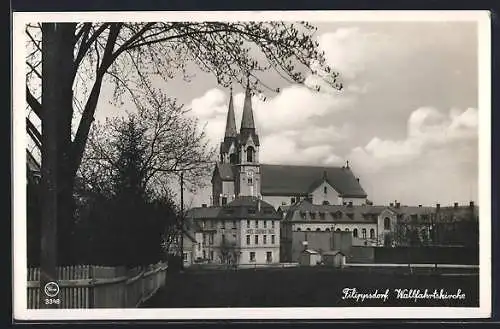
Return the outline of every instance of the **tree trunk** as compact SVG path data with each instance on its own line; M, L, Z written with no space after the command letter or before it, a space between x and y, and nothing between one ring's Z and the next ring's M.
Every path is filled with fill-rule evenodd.
M61 221L60 208L66 206L59 200L62 194L67 192L60 189L68 187L60 175L60 170L63 165L61 161L61 153L65 148L62 141L68 128L61 125L68 117L68 110L72 110L72 93L68 94L72 87L71 70L73 63L73 41L76 24L72 23L43 23L42 28L42 105L44 109L42 117L42 177L41 181L42 193L40 278L40 308L57 308L58 304L53 301L48 303L46 301L51 298L56 301L60 296L48 294L45 288L49 282L58 282L56 267L58 263L57 255L58 247L58 225Z

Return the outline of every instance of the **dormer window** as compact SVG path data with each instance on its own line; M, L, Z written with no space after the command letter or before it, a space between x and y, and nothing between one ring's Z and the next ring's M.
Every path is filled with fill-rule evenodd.
M311 219L315 219L316 217L316 213L314 212L310 212L310 215Z
M255 160L254 161L255 155L255 151L253 147L251 146L249 146L246 151L247 158L247 162L254 162Z

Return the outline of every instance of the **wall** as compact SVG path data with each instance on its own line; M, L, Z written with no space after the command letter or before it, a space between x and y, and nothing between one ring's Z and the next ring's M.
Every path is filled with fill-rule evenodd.
M259 165L246 165L240 167L240 172L238 176L239 184L239 190L237 190L239 196L245 196L252 196L250 195L256 196L260 195L260 188L261 184L260 175L260 169ZM252 184L248 184L248 178L252 176ZM253 174L249 176L249 172L253 172Z
M230 181L223 181L222 184L222 196L223 196L227 197L227 201L228 203L234 200L235 194L234 182Z
M324 201L327 201L329 204L334 205L338 204L339 199L339 195L331 185L324 181L324 182L319 185L312 193L312 203L315 204L323 204ZM327 193L324 193L325 187Z
M217 175L213 177L212 184L212 204L215 205L220 205L220 197L219 197L222 192L222 182L219 176Z
M375 262L375 257L374 255L375 251L375 247L370 247L352 246L350 255L347 255L347 262L350 263L364 263L371 264Z
M397 223L397 218L395 213L387 209L384 209L378 217L377 222L377 227L379 235L379 236L383 237L384 235L390 232L395 230ZM385 217L390 218L390 229L385 231L384 226L384 221ZM384 241L382 237L382 244Z
M280 259L279 244L274 247L265 247L243 248L241 250L239 264L247 265L248 264L266 264L267 262L266 256L267 251L272 253L272 264L280 263ZM255 252L255 262L250 262L250 252Z
M375 249L374 260L377 263L400 263L405 264L410 262L413 263L425 263L454 264L479 265L479 251L477 248L455 247L428 247L422 246L420 247L403 247L389 248L381 247Z
M349 202L352 202L354 206L355 205L361 205L366 204L366 198L349 198L345 197L347 198L342 198L342 202L346 202L344 203L349 204Z
M298 262L300 255L304 249L303 241L308 241L307 249L317 250L315 251L324 250L322 251L332 250L333 244L333 236L331 232L292 232L292 238L288 246L289 250L284 254L288 256L285 262Z

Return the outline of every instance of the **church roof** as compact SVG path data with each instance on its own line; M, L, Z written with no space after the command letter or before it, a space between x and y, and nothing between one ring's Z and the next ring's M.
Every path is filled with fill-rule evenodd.
M325 175L330 185L343 197L366 197L367 195L350 169L342 167L327 167L305 166L283 165L275 165L263 164L260 166L262 183L261 188L262 195L306 195L310 193L312 188L320 181L323 181Z
M243 111L241 125L241 129L255 129L255 128L252 105L251 97L251 93L249 87L247 86L245 94L245 97Z
M222 163L218 162L216 163L215 174L219 173L218 174L222 181L234 181L235 176L234 175L233 171L233 167L231 164L227 163Z
M232 90L231 90L228 109L228 113L226 123L226 128L224 137L236 137L237 133L235 117L233 102L233 99Z

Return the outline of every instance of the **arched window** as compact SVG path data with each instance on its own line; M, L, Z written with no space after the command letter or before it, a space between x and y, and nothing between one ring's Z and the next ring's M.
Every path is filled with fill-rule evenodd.
M348 232L350 231L349 228L346 228L345 231Z
M319 228L317 228L316 231L321 231L321 229Z
M365 228L363 228L362 231L362 238L365 239L367 238L367 233Z
M326 228L325 231L328 232L331 230L328 228Z
M390 230L390 218L386 217L384 219L384 229L386 230Z
M357 238L358 236L358 230L356 227L353 231L353 237Z
M311 229L309 228L307 228L306 231L311 231Z
M375 231L372 227L372 229L370 229L370 239L375 239Z
M247 155L247 162L254 162L254 155L255 151L253 147L251 146L250 145L247 149L246 153Z
M300 231L301 231L301 228L299 227L295 230Z
M336 232L341 232L341 230L342 229L338 228L337 227Z

